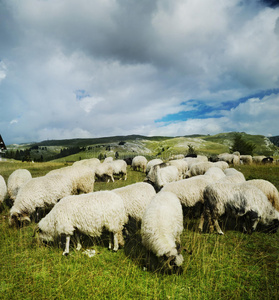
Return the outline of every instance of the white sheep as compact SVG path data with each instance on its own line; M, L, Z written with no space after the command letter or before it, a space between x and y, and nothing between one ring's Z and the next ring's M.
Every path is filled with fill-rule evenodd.
M267 157L265 156L254 156L252 157L253 163L257 164L261 164L263 159Z
M227 153L223 153L218 155L218 160L220 161L224 161L228 163L229 164L238 165L240 162L240 157L239 153L231 154Z
M0 204L4 202L7 192L7 186L5 181L3 177L3 176L0 175Z
M192 165L200 162L207 162L208 160L208 158L206 156L202 155L197 155L197 157L187 157L183 159L187 162L188 166L188 169L190 169Z
M113 165L110 163L100 163L100 164L96 166L95 171L95 175L96 179L105 180L108 182L111 180L113 182L114 182L114 178L113 174L114 172Z
M72 190L71 194L87 193L92 192L94 191L95 174L94 170L86 165L78 164L58 169L55 169L47 173L46 176L51 176L55 174L60 174L66 176L71 180L72 184Z
M146 169L146 174L148 174L151 168L155 165L163 163L163 160L161 159L156 158L158 159L153 159L149 161L148 161Z
M104 163L109 163L113 161L113 157L107 157L104 159Z
M72 182L68 176L64 176L60 174L54 174L52 175L39 177L30 179L19 191L12 207L10 210L10 217L9 221L10 225L18 224L18 222L31 222L30 217L37 209L42 208L48 208L53 206L61 199L66 196L71 195L72 191Z
M143 156L137 156L135 157L134 157L132 161L132 165L131 165L133 169L133 170L137 170L141 171L140 170L145 173L146 173L147 161L147 159Z
M178 159L176 160L171 160L167 163L170 165L177 167L177 168L179 172L179 176L180 178L178 179L184 179L186 177L186 173L188 169L188 165L186 161L183 159Z
M259 222L265 225L279 227L279 212L275 209L261 190L254 186L246 182L242 183L225 183L219 182L207 186L204 191L205 206L215 228L219 234L224 234L219 225L218 220L224 214L235 217L245 217L247 222L248 218L252 222L251 227L252 232L256 230L257 225ZM247 231L246 225L244 225L242 230Z
M149 183L152 184L157 192L164 186L168 183L175 181L178 181L180 178L178 169L174 166L170 166L167 164L162 163L164 164L154 165L149 172L144 180L144 181Z
M117 251L119 247L117 233L122 231L124 225L127 221L127 217L122 198L112 191L99 191L96 192L85 194L69 196L64 198L58 203L53 208L38 224L39 239L46 242L53 241L64 233L66 236L66 246L63 255L68 255L69 253L70 238L76 231L94 237L100 237L104 229L110 231L109 249L112 249L113 244L113 251ZM78 240L77 250L81 250L81 243L77 234L77 242Z
M240 155L240 162L246 165L251 165L253 161L253 159L251 155Z
M28 181L32 178L31 172L26 169L17 169L11 173L8 179L7 186L8 195L10 199L14 201L17 195L20 188Z
M127 178L127 164L124 160L120 159L119 160L115 160L108 163L113 167L113 175L118 175L121 180L123 177L125 181Z
M248 184L250 184L255 186L261 190L267 197L268 199L276 210L279 211L279 194L277 188L270 182L266 180L260 179L252 179L254 180L249 180L245 182Z
M101 163L99 159L97 158L91 158L89 159L85 159L77 161L73 163L73 166L84 165L85 165L93 169L95 169L95 167Z
M112 190L114 192L118 195L123 199L125 209L128 216L134 219L139 222L142 220L142 217L147 205L149 204L151 200L156 194L154 187L148 183L143 182L139 182Z
M232 183L241 183L246 181L245 177L244 177L243 173L240 172L233 168L229 168L224 170L225 177L220 180L225 183L225 182Z
M229 167L228 163L224 162L226 161L211 162L207 161L208 162L199 162L195 164L192 164L190 169L189 170L186 174L186 177L190 177L199 175L203 175L209 168L213 167L217 167L221 169L222 170L224 170Z
M169 160L184 159L185 157L185 155L183 154L178 154L176 155L172 155L169 159Z
M163 192L161 191L151 200L144 213L142 220L141 234L142 238L142 244L145 246L147 250L151 251L159 258L164 261L167 266L171 269L172 268L171 263L178 267L182 265L183 261L183 257L180 251L180 236L183 230L183 216L181 203L175 194L168 192Z

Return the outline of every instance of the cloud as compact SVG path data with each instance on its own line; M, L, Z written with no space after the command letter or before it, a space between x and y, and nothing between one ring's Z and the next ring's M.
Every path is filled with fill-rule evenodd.
M240 114L245 104L252 111L260 107L262 112L267 111L262 105L265 101L270 104L271 95L253 102L249 99L253 96L279 87L279 9L267 1L173 0L141 1L119 0L112 1L106 0L59 0L55 1L45 0L2 0L0 4L1 25L0 30L0 98L1 104L0 117L1 133L9 143L39 140L45 137L50 139L81 135L89 137L138 133L148 135L161 133L165 135L191 134L191 132L214 133L231 130L278 134L274 121L267 127L263 118L268 115L258 114L259 123L245 122L245 116L250 118L249 114ZM19 122L11 124L11 120Z

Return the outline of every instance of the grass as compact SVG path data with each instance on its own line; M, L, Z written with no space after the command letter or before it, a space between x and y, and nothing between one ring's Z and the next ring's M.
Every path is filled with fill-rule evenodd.
M182 274L164 274L158 271L145 270L143 266L145 253L138 236L134 236L129 240L124 248L115 253L110 252L106 246L106 241L101 240L95 241L89 240L87 246L96 250L98 254L91 258L71 247L69 257L62 256L63 248L56 246L44 246L31 236L35 227L34 223L20 229L12 228L8 225L8 208L4 207L0 217L0 299L7 299L123 299L279 299L279 234L268 234L257 232L251 235L246 235L234 230L225 229L225 236L219 236L215 234L200 234L195 231L197 221L185 219L185 229L182 235L182 244L193 250L193 255L185 253ZM0 172L6 179L13 170L20 167L25 167L29 169L34 177L43 175L51 169L64 166L64 163L42 163L34 164L0 163ZM278 166L238 166L247 179L260 178L269 180L279 187L278 176L279 170ZM143 180L144 174L129 169L127 182L118 180L114 183L95 182L95 190L111 189Z

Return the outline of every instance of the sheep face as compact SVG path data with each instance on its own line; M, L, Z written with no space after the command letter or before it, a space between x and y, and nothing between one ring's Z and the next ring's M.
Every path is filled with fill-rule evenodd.
M12 213L9 220L9 225L12 226L21 227L25 225L26 225L31 222L29 215L24 213L23 214L17 213Z
M39 240L42 242L53 242L54 240L53 235L49 234L49 233L44 231L39 228L38 227L38 232Z

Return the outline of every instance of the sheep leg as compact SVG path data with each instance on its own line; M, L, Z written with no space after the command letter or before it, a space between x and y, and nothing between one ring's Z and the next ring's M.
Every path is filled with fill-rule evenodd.
M218 234L223 235L224 235L224 234L220 227L217 219L214 219L213 222L214 225L216 230L218 233Z
M200 219L198 230L201 234L203 232L204 218L205 220L204 216L204 213L202 213Z
M78 234L79 233L75 233L76 241L77 241L77 245L76 250L79 251L81 250L82 246L80 240L80 238Z
M67 256L69 253L70 237L70 235L67 235L66 238L66 242L65 249L63 253L64 256Z
M114 246L113 251L117 252L116 251L118 250L119 246L118 242L117 233L113 233L113 240Z

